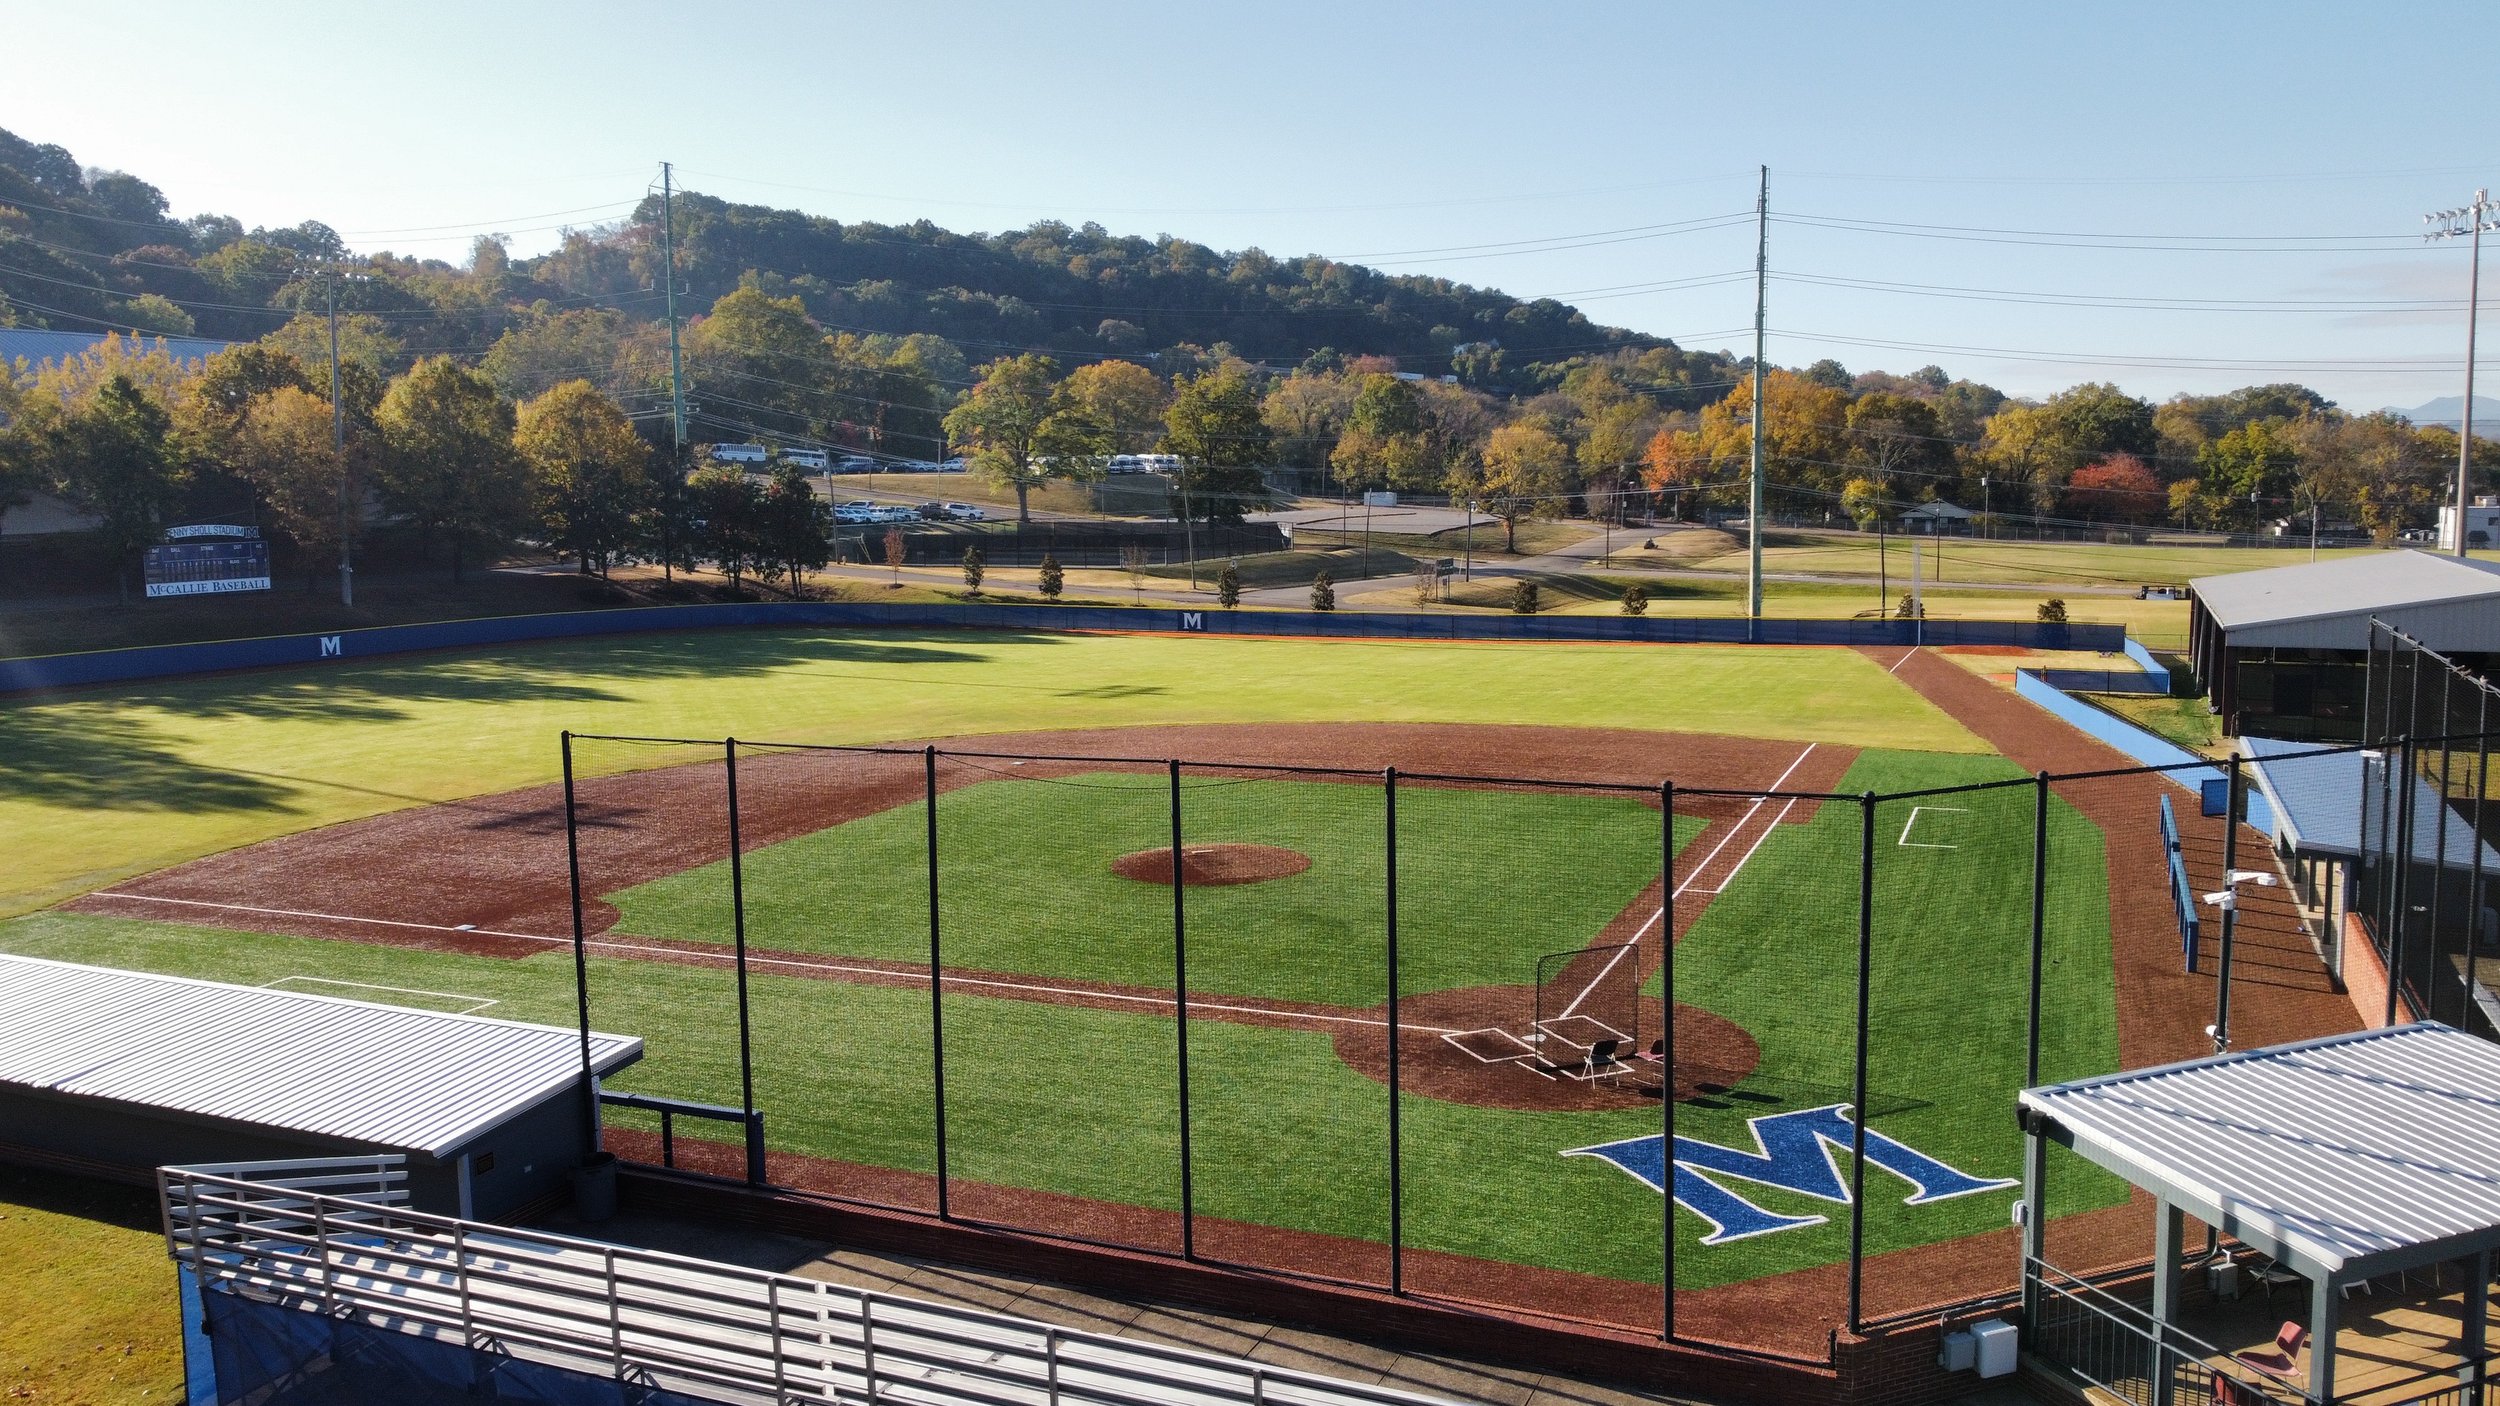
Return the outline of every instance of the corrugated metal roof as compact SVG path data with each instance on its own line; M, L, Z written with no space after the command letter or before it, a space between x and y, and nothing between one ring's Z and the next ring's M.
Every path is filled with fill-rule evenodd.
M2241 747L2252 760L2251 772L2272 806L2280 830L2287 827L2301 848L2315 852L2356 855L2361 852L2363 788L2379 784L2379 770L2389 764L2385 757L2354 750L2323 752L2314 744L2251 737L2241 739ZM2443 825L2441 798L2434 780L2423 780L2413 790L2412 852L2420 863L2436 863L2443 854L2449 867L2471 869L2477 846L2470 814L2447 807ZM2500 851L2487 844L2480 845L2483 871L2500 881ZM2390 786L2391 805L2400 791Z
M2066 1128L2078 1152L2252 1243L2278 1246L2303 1272L2373 1274L2405 1264L2408 1250L2461 1254L2500 1242L2500 1047L2443 1025L2424 1023L2257 1050L2025 1091L2019 1102Z
M566 1029L0 954L0 1082L437 1156L577 1083L581 1059L578 1032ZM592 1068L603 1075L641 1058L640 1038L593 1033Z
M2263 625L2366 615L2409 607L2500 596L2500 565L2411 550L2398 550L2327 561L2198 578L2189 585L2218 625L2227 630Z
M108 333L24 328L0 328L0 368L20 359L37 366L76 357L105 340ZM123 334L123 341L145 343L144 351L152 351L159 341L176 362L197 362L234 344L227 341L195 337Z

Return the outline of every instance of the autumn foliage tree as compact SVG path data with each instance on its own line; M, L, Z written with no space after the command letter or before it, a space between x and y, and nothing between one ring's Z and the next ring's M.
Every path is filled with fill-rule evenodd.
M2158 519L2169 507L2168 489L2142 460L2131 454L2112 454L2076 470L2065 485L2065 510L2068 516L2100 521L2143 523Z

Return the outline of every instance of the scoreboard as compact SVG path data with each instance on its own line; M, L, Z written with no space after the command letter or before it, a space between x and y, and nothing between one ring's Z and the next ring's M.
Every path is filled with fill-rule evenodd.
M268 543L260 540L209 540L179 542L146 548L144 566L147 598L267 590L272 589Z

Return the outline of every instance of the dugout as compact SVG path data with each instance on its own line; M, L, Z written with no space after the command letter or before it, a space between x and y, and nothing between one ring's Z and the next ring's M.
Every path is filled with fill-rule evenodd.
M243 986L0 954L0 1159L123 1180L153 1182L156 1167L376 1153L404 1155L413 1206L439 1214L508 1219L567 1190L567 1175L596 1149L595 1101L584 1098L584 1040L578 1031L284 990ZM594 1081L641 1058L640 1039L592 1032L586 1061Z
M2480 673L2488 656L2500 655L2500 564L2405 550L2195 579L2191 584L2190 661L2197 684L2229 733L2298 740L2360 741L2371 619L2377 617Z
M2494 1257L2500 1239L2500 1047L2436 1022L2340 1035L2024 1090L2016 1107L2025 1138L2023 1345L2028 1363L2143 1406L2222 1402L2455 1406L2488 1398ZM2116 1175L2152 1203L2148 1269L2134 1274L2086 1273L2051 1262L2050 1187L2088 1166ZM2200 1252L2185 1223L2191 1218L2213 1233ZM2074 1154L2052 1167L2050 1148Z

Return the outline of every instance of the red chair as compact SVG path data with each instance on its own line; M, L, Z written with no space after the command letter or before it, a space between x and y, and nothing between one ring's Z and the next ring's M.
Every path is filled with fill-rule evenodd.
M2260 1349L2232 1354L2233 1361L2268 1376L2287 1381L2296 1381L2299 1376L2296 1360L2297 1355L2308 1339L2308 1330L2295 1321L2286 1321L2276 1336L2273 1350Z
M2227 1375L2216 1373L2212 1380L2212 1400L2215 1406L2268 1406L2260 1392Z

